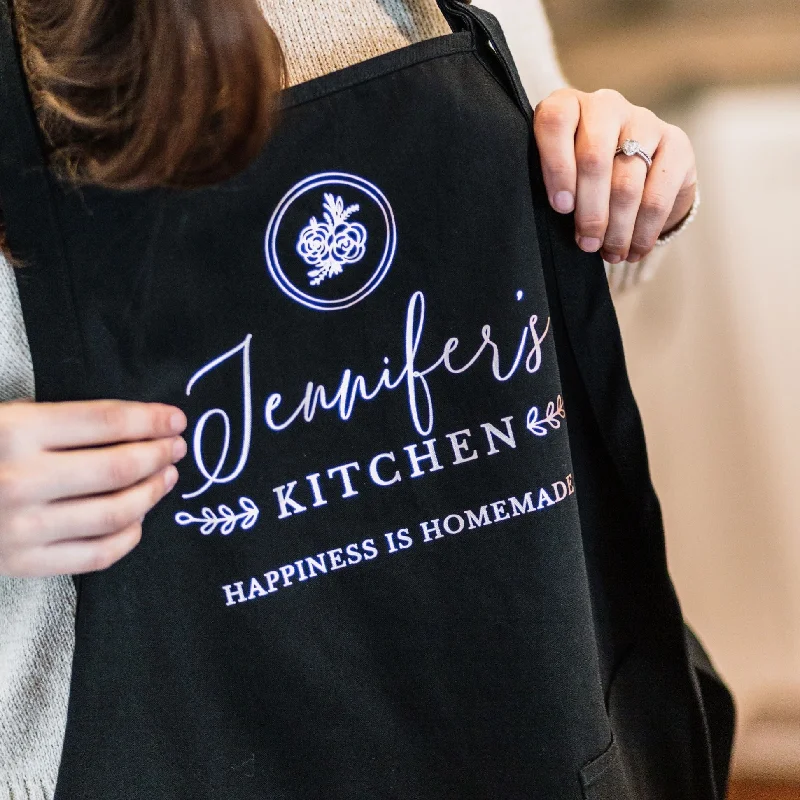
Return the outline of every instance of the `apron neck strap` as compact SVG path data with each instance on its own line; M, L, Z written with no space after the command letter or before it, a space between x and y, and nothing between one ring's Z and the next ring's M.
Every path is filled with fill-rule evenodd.
M502 72L513 98L525 116L532 120L533 110L528 99L500 24L492 14L463 0L435 0L454 32L462 30L472 30L478 49L485 59L495 62Z
M461 0L436 0L436 4L451 28L453 32L459 32L465 30L470 30L473 28L472 17L468 12L470 0L463 1Z

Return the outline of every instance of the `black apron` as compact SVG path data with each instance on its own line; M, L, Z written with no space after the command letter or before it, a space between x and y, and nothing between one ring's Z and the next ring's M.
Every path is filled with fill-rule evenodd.
M146 517L141 545L111 569L79 577L72 695L57 794L58 800L378 798L709 799L723 796L732 718L731 700L687 632L667 574L660 511L649 479L642 428L627 380L619 334L599 255L583 255L574 244L572 220L549 210L532 133L532 113L497 22L489 14L453 0L441 0L453 34L409 46L286 90L280 127L257 160L241 175L205 190L122 192L64 185L45 168L4 5L2 25L2 195L10 245L27 265L17 272L40 401L115 397L177 404L188 413L190 449L177 488Z

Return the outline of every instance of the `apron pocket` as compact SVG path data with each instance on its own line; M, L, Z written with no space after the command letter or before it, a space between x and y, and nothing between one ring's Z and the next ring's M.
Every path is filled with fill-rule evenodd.
M583 767L580 771L581 784L585 800L628 800L631 796L629 791L618 744L612 735L612 741L606 750Z

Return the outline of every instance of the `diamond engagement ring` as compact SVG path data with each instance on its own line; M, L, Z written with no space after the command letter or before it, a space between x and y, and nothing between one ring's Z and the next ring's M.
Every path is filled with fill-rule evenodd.
M637 155L643 159L647 166L648 170L652 165L652 157L644 151L638 141L631 139L625 139L621 146L616 149L615 156L622 154L629 156L633 156Z

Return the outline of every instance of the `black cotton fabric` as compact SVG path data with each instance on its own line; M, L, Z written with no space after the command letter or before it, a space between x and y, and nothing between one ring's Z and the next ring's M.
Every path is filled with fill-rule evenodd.
M459 2L441 3L454 31L285 91L281 125L260 156L243 174L201 191L119 192L60 184L44 166L4 3L2 20L0 188L11 244L28 265L17 273L40 401L110 397L174 403L187 411L190 449L177 488L147 516L141 546L111 569L75 578L79 594L69 718L57 791L58 800L380 798L703 799L723 797L733 713L729 695L685 626L667 573L661 521L601 260L575 247L571 219L557 216L546 204L530 110L496 19Z

